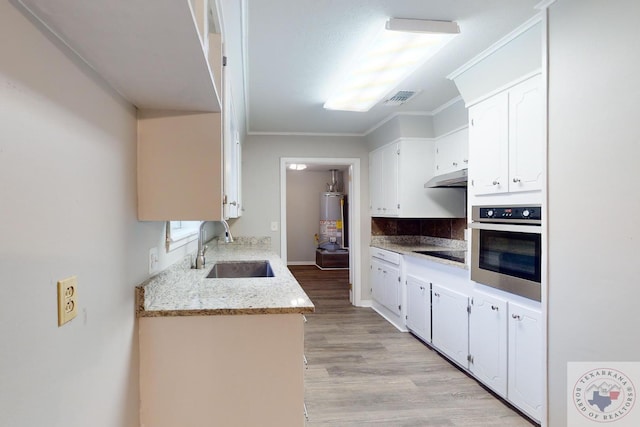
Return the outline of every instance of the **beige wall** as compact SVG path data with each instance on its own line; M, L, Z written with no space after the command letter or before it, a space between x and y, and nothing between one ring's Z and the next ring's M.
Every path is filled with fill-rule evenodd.
M566 426L567 396L567 361L638 361L640 352L638 305L640 298L640 264L637 260L640 225L638 214L640 210L639 183L640 133L637 123L637 104L640 97L640 59L636 53L640 32L637 19L640 14L640 1L605 2L600 0L559 0L551 6L549 18L550 55L549 62L549 165L548 169L549 245L549 406L551 427Z
M327 191L327 185L331 176L328 167L323 171L287 171L287 263L315 263L315 257L317 245L314 240L314 234L319 233L320 207L321 194ZM344 183L343 173L341 170L338 174L338 183ZM344 190L349 189L343 185Z
M136 426L138 422L137 324L134 317L134 287L148 276L148 250L163 245L163 223L141 223L136 220L136 131L135 110L56 42L52 42L8 2L0 2L0 285L5 303L0 313L0 426L15 427L93 427ZM77 274L79 316L63 327L57 327L56 281ZM165 267L185 254L179 250L168 257L161 248L161 266Z

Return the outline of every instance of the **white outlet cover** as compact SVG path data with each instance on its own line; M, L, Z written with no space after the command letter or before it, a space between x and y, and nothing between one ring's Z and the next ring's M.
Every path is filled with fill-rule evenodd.
M159 265L159 255L158 248L154 247L149 250L149 274L152 274L158 271Z
M278 222L276 221L272 221L271 224L271 231L278 231Z

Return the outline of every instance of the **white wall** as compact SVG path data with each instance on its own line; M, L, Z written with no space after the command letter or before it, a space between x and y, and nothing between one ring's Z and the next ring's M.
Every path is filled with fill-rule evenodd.
M542 25L537 23L504 46L482 60L471 68L454 78L455 83L464 99L467 105L477 102L491 92L513 82L515 80L542 67Z
M401 114L392 117L392 118L380 125L366 136L366 140L370 151L389 143L401 137L410 137L431 138L435 136L434 133L432 116L426 114L422 115Z
M360 220L361 246L363 250L363 257L361 264L363 284L367 279L368 263L366 259L366 249L370 242L370 217L368 213L369 194L368 183L368 149L363 137L297 136L269 136L249 135L243 147L242 186L244 205L243 216L234 223L232 228L235 235L258 236L271 236L273 249L278 253L280 249L280 232L270 232L270 221L280 222L280 157L323 158L360 158L361 178L360 199L361 211ZM364 300L369 295L363 295Z
M640 299L640 264L637 259L640 236L640 197L638 193L640 148L637 105L640 98L640 58L637 54L637 45L640 35L637 19L640 14L640 1L560 0L551 6L549 17L549 192L548 196L549 218L549 406L551 427L566 425L567 385L566 364L570 361L638 361L640 354L638 303Z
M460 98L459 100L433 116L433 132L435 137L439 137L469 124L468 121L468 110L465 105L464 101Z
M313 235L319 232L320 204L320 193L326 191L326 184L330 179L330 173L323 171L287 171L287 255L289 263L304 262L315 262L315 251L317 246Z
M163 245L164 223L141 223L136 220L136 125L134 108L123 101L85 66L78 63L68 51L46 37L8 2L0 2L0 285L5 303L0 313L0 425L15 427L45 426L49 427L138 426L138 377L137 326L134 315L134 287L147 277L149 247ZM78 275L79 316L63 327L57 327L56 282L72 275ZM160 249L162 268L182 257L184 250L167 256Z

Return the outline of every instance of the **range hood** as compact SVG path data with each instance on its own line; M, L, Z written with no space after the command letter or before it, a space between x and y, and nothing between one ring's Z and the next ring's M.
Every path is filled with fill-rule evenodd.
M424 184L424 188L456 187L466 187L467 183L468 169L460 170L445 174L435 176L428 181L428 182Z

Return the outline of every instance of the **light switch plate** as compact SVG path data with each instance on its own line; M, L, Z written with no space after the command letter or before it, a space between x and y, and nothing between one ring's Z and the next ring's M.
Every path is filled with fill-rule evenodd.
M149 261L148 270L149 274L153 274L157 272L159 267L159 257L158 248L154 247L149 250Z

